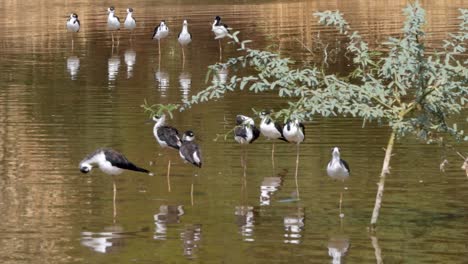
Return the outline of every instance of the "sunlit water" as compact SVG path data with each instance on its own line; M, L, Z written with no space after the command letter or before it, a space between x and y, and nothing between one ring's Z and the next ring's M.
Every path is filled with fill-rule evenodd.
M309 53L303 46L313 49L318 35L335 44L336 32L318 26L312 13L318 10L341 9L354 29L359 30L373 46L388 35L398 35L403 18L401 11L407 1L256 1L204 1L177 2L169 1L120 1L114 5L123 22L126 7L133 6L138 25L131 43L128 32L121 30L119 46L112 48L110 35L105 29L107 5L91 1L24 1L4 0L0 5L0 263L181 263L189 260L204 263L371 263L382 261L386 263L466 263L467 243L467 180L460 168L461 160L453 151L407 139L398 143L391 163L392 173L388 178L377 234L367 233L385 144L390 131L371 124L362 129L360 121L346 118L318 119L306 124L306 141L301 146L297 186L295 176L296 147L276 141L274 167L271 158L272 142L262 139L243 149L229 137L227 141L212 139L232 129L236 113L252 114L251 108L278 108L285 104L271 95L229 94L221 101L198 105L189 111L178 113L168 122L182 130L193 129L197 134L203 151L204 165L200 170L182 162L177 153L160 149L152 134L152 123L140 107L144 100L153 103L175 103L206 87L205 78L207 66L219 61L218 46L210 31L212 19L219 14L230 27L241 31L242 39L253 39L255 48L269 47L295 59L300 64L318 62L320 58ZM113 202L113 179L96 169L89 175L82 175L76 166L84 156L101 146L114 147L137 164L153 171L156 176L127 172L114 178L117 190L115 208ZM428 12L429 45L438 46L441 38L456 28L457 7L466 7L466 1L422 1ZM327 178L325 170L332 146L341 146L343 157L351 164L352 174L343 195L343 220L339 218L338 203L343 184ZM172 33L161 44L161 60L157 55L157 43L150 41L153 29L160 19L166 20ZM176 37L186 17L194 40L188 47L184 64ZM65 20L70 12L78 12L82 25L81 31L73 37L65 32ZM224 59L238 54L224 40ZM340 58L336 59L336 71L347 71L346 62ZM439 165L446 157L449 161L445 173L439 172ZM217 77L217 81L226 81L230 73L226 70ZM168 159L172 162L170 179L165 178ZM247 165L241 166L242 155Z

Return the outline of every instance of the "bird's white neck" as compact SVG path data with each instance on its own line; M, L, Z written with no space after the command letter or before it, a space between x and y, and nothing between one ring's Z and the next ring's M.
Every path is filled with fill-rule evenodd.
M187 34L188 32L188 27L185 23L182 28L182 32L180 33L184 34Z
M110 19L115 17L114 12L110 12L108 16L109 20Z
M130 12L127 14L127 18L134 18L132 16L132 12Z
M155 130L160 127L164 125L165 123L165 118L164 116L160 118L159 118L157 122L155 124L154 128Z

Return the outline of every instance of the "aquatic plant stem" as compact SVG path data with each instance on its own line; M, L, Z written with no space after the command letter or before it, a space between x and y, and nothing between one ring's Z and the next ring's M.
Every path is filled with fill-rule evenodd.
M386 175L390 173L390 162L393 150L395 137L395 131L392 131L387 146L386 151L379 182L378 184L378 188L376 196L375 204L371 220L371 230L374 231L378 219L382 201L384 189L385 179L386 181Z

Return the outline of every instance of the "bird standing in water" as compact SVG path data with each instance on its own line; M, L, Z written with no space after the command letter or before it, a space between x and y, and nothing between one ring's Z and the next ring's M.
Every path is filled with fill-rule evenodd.
M291 120L286 123L283 128L283 135L286 140L291 143L295 143L297 152L296 159L296 166L295 175L296 187L297 197L299 198L298 176L299 158L299 151L300 145L305 139L305 128L303 124L296 119L292 121Z
M220 62L222 59L222 52L221 39L229 35L229 29L227 25L222 23L221 24L221 20L220 16L216 16L214 21L212 25L212 30L215 35L215 39L218 39L220 56Z
M174 149L179 150L182 144L179 134L178 130L173 127L165 125L166 115L162 114L163 115L155 115L152 120L156 122L153 129L153 133L160 146L163 148L169 147ZM169 192L171 191L170 182L170 175L171 161L169 157L167 172L168 188Z
M192 39L192 35L189 33L188 28L188 24L187 20L184 20L183 23L182 30L179 34L178 37L178 41L180 44L182 49L183 61L183 65L185 61L185 59L184 46L188 45L191 41Z
M162 39L168 36L169 30L169 29L165 23L165 19L164 21L163 19L157 27L155 27L152 39L154 39L158 40L158 54L161 54L161 50L160 43L161 39Z
M265 110L260 113L261 122L260 125L260 130L263 136L264 136L269 140L274 139L272 140L278 139L282 140L287 142L287 141L283 136L283 126L279 123L274 121L271 116L271 111L269 110ZM274 165L274 158L275 144L273 141L272 152L272 157L273 167Z
M80 28L80 22L76 13L72 13L68 19L67 20L66 25L67 31L72 33L72 52L74 49L74 33L75 33L79 32Z
M347 162L340 157L340 150L338 147L334 147L332 151L332 158L328 164L327 168L327 172L328 176L334 179L344 181L349 178L350 174L350 168ZM342 203L342 198L343 194L344 193L340 192L340 200L339 205L340 213L340 217L342 217L341 211Z
M108 30L111 30L112 38L112 46L114 46L114 31L120 30L120 19L116 16L115 15L115 8L112 6L108 8L108 13L107 26ZM119 45L119 41L118 39L117 46Z
M149 171L143 168L137 166L131 162L122 154L112 149L108 148L100 148L95 151L87 156L80 162L79 166L81 173L87 173L91 172L92 168L96 166L100 168L100 170L107 174L112 176L120 174L125 170L128 170L146 173L153 175ZM116 208L115 204L116 198L116 187L114 179L113 182L113 197L114 219L116 215Z
M125 20L124 23L124 28L130 31L130 40L132 40L132 38L133 32L136 27L136 21L134 17L133 16L133 8L129 7L126 11L127 11L127 15Z
M179 153L180 157L185 161L190 163L200 168L202 167L202 158L200 149L197 143L195 143L195 136L193 132L189 130L184 133L182 139L182 145L180 146Z

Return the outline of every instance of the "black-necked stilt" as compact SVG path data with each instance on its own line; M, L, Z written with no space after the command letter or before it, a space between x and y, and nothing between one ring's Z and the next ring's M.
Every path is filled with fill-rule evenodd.
M112 6L107 9L108 13L107 26L108 30L111 30L112 38L112 45L114 45L114 31L119 30L120 30L120 19L116 16L115 15L115 8ZM119 39L117 44L118 45L119 43Z
M297 152L296 159L296 169L295 173L296 189L298 199L299 199L299 195L298 180L297 175L298 177L299 157L299 148L300 144L304 141L305 137L305 128L303 124L299 122L300 121L296 119L293 121L289 121L284 125L283 130L283 136L288 142L297 144L296 145Z
M124 23L124 28L130 31L130 40L132 39L132 35L133 31L136 27L136 20L133 16L133 8L129 7L126 11L127 11L127 15L125 20Z
M67 31L75 33L79 31L80 27L80 22L76 13L72 13L68 19L67 18L66 28L67 26Z
M152 38L158 40L159 54L161 54L160 49L160 40L168 36L169 32L169 29L165 23L165 19L164 21L163 19L157 27L155 27L154 32Z
M279 139L284 141L288 141L283 137L283 126L279 123L274 121L271 117L271 111L269 110L265 110L260 113L261 120L260 127L260 129L261 133L269 140L274 139L272 140ZM272 152L272 161L274 165L274 148L275 144L273 141Z
M343 181L349 178L350 173L350 169L348 163L340 157L340 151L338 147L334 147L332 151L332 158L328 164L327 168L327 172L328 176L334 179ZM340 213L340 217L342 217L341 211L342 201L342 192L340 192L340 200L339 205Z
M145 169L138 167L128 160L125 156L118 152L112 149L108 148L99 148L94 152L89 155L80 162L80 171L83 173L88 173L92 170L93 166L97 166L105 173L111 175L117 175L123 172L123 170L129 170L147 173L149 173L149 171Z
M182 159L200 168L202 167L202 158L200 149L197 143L194 142L195 138L194 132L189 130L184 133L182 139L182 144L179 150L179 154Z
M107 174L112 176L120 174L125 170L129 170L146 173L152 175L149 171L143 168L137 166L131 162L122 154L112 149L108 148L100 148L95 151L86 157L80 162L79 166L81 173L89 173L95 165L102 171ZM115 181L113 181L113 203L114 221L117 214L116 211L115 200L116 202L116 188Z
M154 116L153 119L156 122L153 129L153 133L160 146L163 148L169 147L174 149L179 150L182 144L179 134L178 130L173 127L165 125L166 116L167 115L163 114L159 116ZM170 173L171 161L169 157L167 173L168 187L169 192L171 191L170 184Z
M254 121L252 118L242 115L237 115L236 119L236 123L237 125L234 130L234 138L238 143L243 144L250 144L254 142L259 136L260 132L256 126L255 127Z
M214 21L212 25L212 30L215 35L215 39L218 39L219 45L220 59L221 61L222 56L222 52L221 39L229 35L229 29L227 25L222 23L221 24L221 20L220 16L216 16Z
M67 20L66 25L67 31L73 33L77 33L80 29L80 22L76 13L71 13L69 18ZM74 49L74 34L72 34L72 52Z
M188 24L187 20L184 20L183 23L182 30L179 34L178 37L178 41L180 44L182 49L183 61L184 63L185 61L184 46L188 45L191 41L192 39L192 35L189 33L188 28Z

